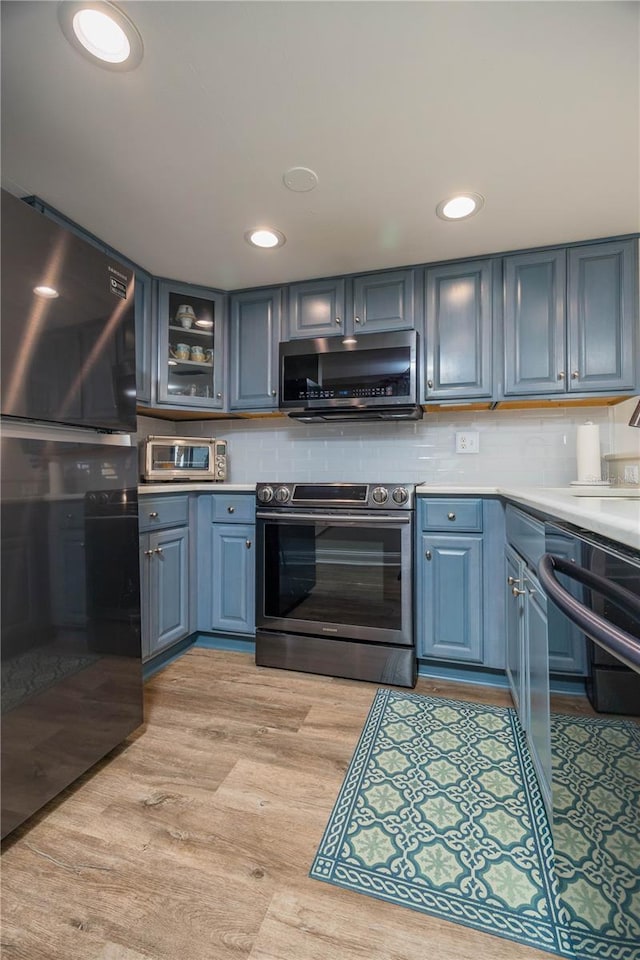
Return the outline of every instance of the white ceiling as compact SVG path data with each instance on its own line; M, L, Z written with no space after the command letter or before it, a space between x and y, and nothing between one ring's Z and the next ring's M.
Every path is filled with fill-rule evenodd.
M157 275L229 289L633 232L640 228L639 4L622 2L258 2L122 2L143 36L145 57L135 72L116 74L90 64L68 44L57 24L57 2L5 2L2 6L2 183L16 194L35 193ZM466 189L485 196L485 209L466 222L444 223L433 213L439 200ZM261 252L246 245L243 232L259 223L273 225L288 237L282 249ZM294 164L314 168L320 183L312 193L294 193L283 187L282 174Z

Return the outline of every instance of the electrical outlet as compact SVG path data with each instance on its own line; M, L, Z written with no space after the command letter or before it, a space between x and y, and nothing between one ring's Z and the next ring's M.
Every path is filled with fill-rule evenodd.
M638 484L640 482L639 477L639 469L638 465L628 465L627 463L624 467L624 483L634 484Z
M466 454L479 453L479 433L476 431L469 431L465 432L456 432L455 436L456 440L456 453L462 453Z

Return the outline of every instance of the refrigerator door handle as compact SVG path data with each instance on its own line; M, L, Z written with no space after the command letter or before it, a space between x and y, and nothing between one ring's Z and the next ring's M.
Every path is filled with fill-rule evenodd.
M95 445L107 445L127 447L132 447L136 441L129 433L106 433L99 430L85 427L62 426L57 424L23 420L15 418L10 419L3 417L0 423L0 431L3 436L18 439L28 439L50 441L64 441L74 443L85 443Z

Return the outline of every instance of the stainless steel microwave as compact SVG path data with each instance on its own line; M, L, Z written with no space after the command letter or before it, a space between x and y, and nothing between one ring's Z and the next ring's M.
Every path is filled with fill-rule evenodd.
M306 422L317 420L380 420L421 419L422 410L417 401L417 333L412 330L386 333L365 334L344 343L341 337L291 341L280 345L280 407L291 416Z
M141 448L141 478L146 481L202 481L221 482L227 479L228 458L226 441L212 438L149 436Z

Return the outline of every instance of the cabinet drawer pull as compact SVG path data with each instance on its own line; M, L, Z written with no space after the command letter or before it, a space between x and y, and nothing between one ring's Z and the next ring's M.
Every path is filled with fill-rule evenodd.
M149 518L152 519L157 519L159 515L158 512L153 511L155 512L149 512Z
M235 508L232 506L228 506L227 508L227 512L230 514L232 514L235 512Z
M159 547L156 547L154 551L156 555L163 555L163 548Z
M247 540L245 541L247 549L250 549L252 545L252 541L251 540Z
M449 512L447 516L449 521L455 521L456 519L456 514L452 512Z
M521 582L520 579L517 579L512 576L508 576L507 581L508 586L512 586Z
M148 557L151 557L153 554L153 550L149 549L148 549L144 551L144 555Z
M432 552L429 550L427 550L425 554L426 559L429 561L433 560L432 559Z
M512 588L511 592L513 596L517 598L518 596L523 595L527 592L524 590L519 590L515 584Z

